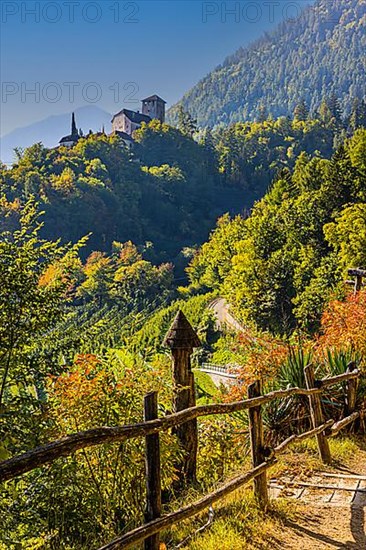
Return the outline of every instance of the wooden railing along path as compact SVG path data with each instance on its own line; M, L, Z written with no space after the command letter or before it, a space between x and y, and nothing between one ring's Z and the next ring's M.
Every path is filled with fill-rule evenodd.
M328 439L353 422L360 416L360 412L355 410L357 386L360 373L352 363L344 374L316 381L312 364L305 368L306 388L292 388L274 391L262 396L260 381L253 383L248 390L248 399L231 403L223 403L195 406L194 376L189 362L194 348L200 345L199 339L183 314L179 311L165 339L165 344L171 348L173 360L174 400L174 413L158 419L158 397L155 391L144 398L144 422L116 427L101 427L80 432L52 442L0 463L0 482L8 480L52 462L61 457L70 455L76 451L105 443L120 442L133 438L145 437L146 488L147 501L146 505L145 524L119 537L105 545L100 550L126 549L143 541L145 550L159 550L159 534L162 530L197 514L237 489L253 481L255 494L260 505L266 510L268 504L267 471L275 462L278 455L295 442L316 436L318 444L319 453L324 463L331 463L331 458ZM196 480L196 469L198 438L197 419L205 416L231 413L248 409L252 465L252 469L233 479L199 500L174 512L162 515L161 490L161 470L159 432L172 428L185 452L181 463L177 465L179 476L176 488L180 488ZM266 448L263 433L262 406L274 400L296 395L308 396L313 429L299 435L293 435L273 449ZM347 416L338 422L331 420L324 422L320 397L325 389L346 382Z
M349 275L353 277L355 279L346 281L346 283L353 286L355 295L366 286L364 282L363 281L366 277L366 271L365 269L357 268L350 268L352 269L348 269L348 275Z

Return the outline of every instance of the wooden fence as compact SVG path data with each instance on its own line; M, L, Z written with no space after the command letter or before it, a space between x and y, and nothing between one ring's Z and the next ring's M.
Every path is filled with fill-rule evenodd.
M353 286L354 288L354 292L355 296L364 286L365 288L365 284L362 280L366 278L366 270L359 268L350 268L352 269L348 269L348 275L349 275L353 277L355 279L346 281L346 283Z
M306 388L293 388L275 391L262 395L261 383L257 381L248 388L248 399L231 403L223 403L195 406L194 376L191 369L190 360L194 347L200 346L199 339L183 314L179 311L164 342L172 350L174 390L173 414L158 419L158 396L155 391L144 397L144 423L113 427L101 427L80 432L50 443L0 463L0 482L11 479L81 449L112 442L121 442L132 438L145 437L146 484L147 494L145 524L119 537L105 545L100 550L126 549L143 541L145 550L159 550L159 535L162 530L197 514L237 489L254 480L254 493L260 505L266 510L268 504L267 471L276 461L276 457L293 443L316 436L320 456L325 464L331 461L328 439L359 418L360 412L355 410L357 385L360 374L354 364L350 364L346 373L316 381L313 365L305 367ZM235 478L199 500L171 513L162 515L160 450L159 433L172 428L185 452L181 462L178 466L179 477L176 488L180 488L196 480L196 467L198 442L197 419L205 416L231 413L248 409L252 464L252 469ZM266 448L263 433L262 406L274 400L299 395L308 397L313 429L299 435L292 435L273 449ZM332 420L324 421L321 403L321 396L325 389L346 382L346 416L338 422Z

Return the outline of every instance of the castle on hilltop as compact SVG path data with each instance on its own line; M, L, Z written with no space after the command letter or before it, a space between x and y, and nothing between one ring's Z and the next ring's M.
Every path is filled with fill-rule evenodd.
M163 123L165 120L165 108L166 102L157 95L152 95L142 100L142 112L123 109L114 115L112 119L112 131L111 135L118 135L124 142L127 147L131 148L134 142L133 135L134 131L141 127L141 123L149 123L151 120L156 119ZM74 112L72 115L71 134L65 136L60 140L59 145L62 146L73 147L82 136L82 132L77 130Z
M139 128L143 122L148 123L152 120L156 119L163 123L165 120L165 101L157 95L153 95L142 100L142 112L123 109L113 116L112 121L112 134L116 134L123 139L128 146L131 147L134 141L132 136L134 131Z

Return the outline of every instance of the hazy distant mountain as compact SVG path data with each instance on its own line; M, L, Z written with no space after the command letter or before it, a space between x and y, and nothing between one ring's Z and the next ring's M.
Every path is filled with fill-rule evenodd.
M14 158L13 148L17 147L27 147L41 141L47 147L52 147L57 146L60 138L70 133L71 123L71 112L60 115L52 116L23 128L19 128L4 136L0 141L0 157L1 161L8 164L13 162ZM106 132L109 132L111 128L111 115L98 107L94 106L85 106L75 110L77 127L82 129L85 135L91 129L98 132L104 124Z
M198 120L199 124L212 126L246 120L252 120L265 111L273 116L292 115L295 105L304 98L312 110L316 110L325 96L336 93L345 109L350 108L353 97L365 97L366 84L366 0L317 0L313 6L306 8L298 18L284 22L272 33L268 34L250 46L239 50L202 80L182 98L181 104ZM176 110L176 105L170 111L170 118L174 121Z

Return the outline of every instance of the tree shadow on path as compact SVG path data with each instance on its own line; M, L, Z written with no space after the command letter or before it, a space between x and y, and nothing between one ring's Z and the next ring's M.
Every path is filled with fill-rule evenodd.
M325 534L318 533L315 526L306 527L288 519L284 524L291 529L300 536L306 536L314 540L314 549L317 548L316 541L318 541L328 545L332 548L346 550L366 550L365 517L365 493L357 493L354 502L351 507L350 530L354 540L345 542L339 541Z
M355 498L351 506L351 515L350 528L355 542L353 546L347 546L343 548L356 549L366 549L365 521L365 512L366 498L365 493L360 493L356 493Z

